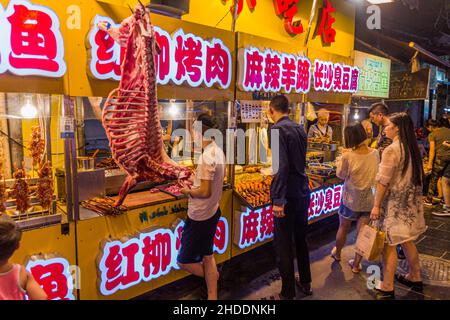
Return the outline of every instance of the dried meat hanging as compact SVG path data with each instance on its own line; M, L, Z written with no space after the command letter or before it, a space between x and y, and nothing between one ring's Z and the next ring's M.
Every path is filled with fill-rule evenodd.
M49 210L50 206L52 202L53 198L54 187L53 182L51 165L50 161L45 161L45 152L46 144L42 132L45 131L40 128L45 127L45 120L40 116L40 125L32 127L31 142L29 146L30 152L33 159L33 167L37 169L38 174L37 197L41 205L44 210Z
M49 160L38 170L39 179L37 191L37 196L43 209L45 210L49 210L51 204L53 199L53 193L54 191L52 175L52 171Z
M122 68L122 76L119 87L111 92L103 109L102 122L109 140L113 158L120 167L127 172L127 178L121 189L115 206L120 206L131 189L139 182L147 181L160 182L165 180L188 179L192 172L187 168L180 166L170 159L163 148L162 131L160 121L156 88L156 81L155 58L157 47L155 37L148 10L143 5L137 5L133 15L123 21L119 29L110 29L106 31L121 45L125 47L125 53ZM100 23L99 28L105 27Z
M24 168L17 168L13 175L15 182L13 186L13 196L16 200L16 208L19 214L25 214L30 207L30 198L29 189L28 185L26 181L26 173Z
M32 155L33 163L33 167L38 168L40 167L42 160L45 148L45 142L43 138L42 139L41 127L39 126L34 126L30 129L32 130L31 137L31 141L29 146L31 157Z

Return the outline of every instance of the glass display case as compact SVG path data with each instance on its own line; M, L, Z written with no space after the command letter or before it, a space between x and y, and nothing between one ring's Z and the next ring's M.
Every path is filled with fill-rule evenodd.
M21 229L31 229L67 221L65 199L56 197L55 173L58 167L65 167L64 144L59 138L60 130L60 119L64 99L62 95L15 93L0 93L0 214L6 215L15 220ZM65 185L60 187L65 190Z
M113 205L127 176L126 172L115 161L112 156L107 135L102 124L102 112L106 99L99 97L81 97L76 99L76 130L78 171L77 175L79 200L81 204L80 213L80 218L85 219L100 215L118 213ZM161 98L158 102L163 144L165 153L178 165L194 170L200 153L193 145L193 125L195 120L200 114L207 113L214 117L217 123L222 139L218 137L216 141L226 154L229 147L229 134L227 134L233 103L225 101L171 100ZM164 179L138 183L130 192L145 192L153 194L144 205L150 205L184 198L181 192L182 187L177 181ZM231 170L228 170L225 179L224 184L225 188L231 180ZM124 204L124 210L130 204L127 199ZM65 176L61 172L59 176Z

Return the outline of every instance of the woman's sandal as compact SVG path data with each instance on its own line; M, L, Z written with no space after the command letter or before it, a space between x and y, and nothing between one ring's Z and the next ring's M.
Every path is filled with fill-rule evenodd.
M356 269L354 266L354 259L352 259L348 261L349 266L351 267L351 271L355 274L357 274L361 272L362 270L362 266L360 263L359 265Z
M338 262L342 261L341 260L341 258L336 255L336 251L337 251L336 247L333 247L333 248L330 254L333 259Z

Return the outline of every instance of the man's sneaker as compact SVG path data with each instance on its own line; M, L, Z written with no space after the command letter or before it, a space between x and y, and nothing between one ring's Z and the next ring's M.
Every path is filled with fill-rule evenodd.
M450 209L448 208L444 208L446 209L443 209L439 211L433 211L432 214L436 216L442 217L446 217L450 216Z
M431 207L433 206L433 203L431 199L429 198L424 198L423 201L424 206Z

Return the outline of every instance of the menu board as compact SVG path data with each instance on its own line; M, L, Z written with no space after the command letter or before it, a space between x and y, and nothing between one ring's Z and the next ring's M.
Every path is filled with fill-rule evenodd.
M390 75L391 69L391 60L377 56L358 51L355 51L355 56L354 65L360 69L360 76L358 86L358 91L354 94L358 96L384 98L388 98L389 96Z
M240 111L241 119L242 123L258 123L262 122L266 120L266 113L268 109L268 101L262 101L244 100L240 100Z
M391 75L391 81L389 99L392 100L424 100L428 99L429 87L430 69L426 68L421 70L414 73L406 72L393 72Z

